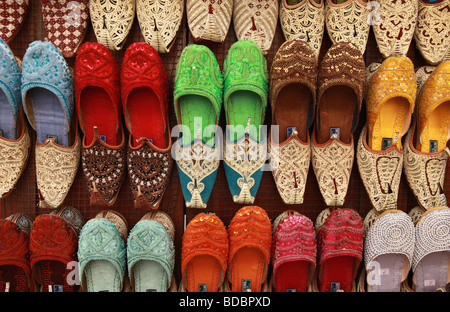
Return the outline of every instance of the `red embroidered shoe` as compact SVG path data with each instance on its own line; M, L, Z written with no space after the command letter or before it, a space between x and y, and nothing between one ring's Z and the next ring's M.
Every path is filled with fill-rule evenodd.
M26 292L32 290L31 275L31 271L29 259L29 233L31 226L31 221L26 215L20 214L15 214L5 219L0 221L0 292Z
M362 259L364 232L363 220L355 210L344 208L335 210L330 214L324 222L318 229L318 247L319 259L318 263L319 267L317 279L317 290L321 292L332 292L341 291L348 292L355 291L356 287L355 282L359 265Z
M44 0L42 3L42 11L46 34L46 39L55 45L65 58L69 58L75 55L85 36L87 30L89 14L88 0L66 0L50 1Z
M33 223L30 235L30 262L33 279L40 287L40 292L73 292L78 291L79 286L70 279L74 277L75 271L71 271L67 269L67 263L77 260L76 254L78 237L75 231L68 222L58 215L43 214L36 217Z
M20 30L22 26L28 11L29 5L29 0L16 0L14 1L1 1L0 6L0 37L7 43L13 40Z
M82 45L78 51L74 67L75 71L74 79L76 108L81 129L84 134L82 153L82 167L90 196L90 205L98 207L109 207L113 205L117 197L123 181L126 162L125 147L125 139L121 121L119 71L114 59L110 52L103 44L89 42Z
M130 184L136 208L150 208L157 209L168 184L173 164L173 160L171 156L171 148L172 144L168 116L168 80L164 65L156 50L147 43L141 42L130 45L125 54L122 65L121 74L121 90L123 110L126 125L130 135L127 155Z
M272 282L274 292L307 292L312 281L316 265L317 248L316 243L316 234L313 222L307 217L293 210L282 212L273 223L273 234L271 258L273 267Z

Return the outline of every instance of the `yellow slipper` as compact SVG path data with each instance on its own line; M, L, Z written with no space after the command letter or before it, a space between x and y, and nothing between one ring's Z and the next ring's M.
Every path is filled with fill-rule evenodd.
M446 61L438 65L430 75L423 85L418 96L416 112L417 117L417 133L415 143L416 149L424 153L434 153L442 151L446 148L450 132L450 61Z
M386 59L368 79L366 99L368 134L368 144L371 149L377 151L385 150L395 144L400 151L402 150L401 139L404 134L408 131L415 102L417 85L413 64L409 58L403 57L391 57Z

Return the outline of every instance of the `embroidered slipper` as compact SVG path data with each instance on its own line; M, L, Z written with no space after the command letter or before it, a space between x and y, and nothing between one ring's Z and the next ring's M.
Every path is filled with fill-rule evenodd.
M417 129L416 140L414 146L420 151L424 153L434 153L442 151L446 148L449 137L448 131L450 124L450 89L449 85L450 79L450 60L441 63L435 68L421 88L418 98L416 111Z
M82 45L78 51L75 63L75 96L76 108L81 129L84 135L81 155L82 169L90 196L90 206L110 207L114 204L125 176L126 156L126 149L124 131L122 126L121 117L119 72L113 56L107 48L101 44L88 42ZM105 118L97 118L101 115Z
M24 292L33 291L31 276L31 272L29 254L29 238L32 222L30 218L23 213L14 214L3 220L0 220L0 292Z
M233 23L236 34L238 40L242 40L255 42L261 50L263 54L267 54L271 47L275 34L278 18L279 5L277 0L266 0L257 2L251 1L235 1L233 8Z
M136 207L157 209L168 184L173 163L171 155L171 139L168 115L168 80L164 65L156 50L147 43L142 42L129 45L122 63L121 74L121 94L125 123L130 134L129 145L127 153L129 174L132 192Z
M419 292L431 292L440 289L446 289L450 279L450 208L446 207L434 207L424 212L415 224L416 237L412 266L413 277L412 282L414 291Z
M93 29L98 42L102 44L111 50L121 50L125 44L133 24L136 8L136 4L135 0L91 0L89 3L89 11Z
M273 291L278 292L307 292L309 285L312 281L316 265L317 248L316 243L316 234L313 223L309 218L294 211L286 211L278 216L273 225L273 233L271 259L273 268L272 279Z
M435 207L447 205L447 200L443 189L447 164L448 152L448 148L437 150L438 146L434 147L433 152L422 152L415 147L416 137L417 120L421 113L416 113L414 117L413 123L406 136L404 148L404 161L403 166L406 178L409 186L420 206L426 210ZM433 103L433 101L427 101L423 99L419 91L435 68L432 66L424 66L419 68L416 72L418 87L418 96L416 108L416 112L419 110L426 114L426 108L421 105L423 103ZM448 94L447 99L450 95L450 89L445 86L441 86L440 91ZM438 127L442 127L443 130L445 126L445 121L443 125L436 124ZM426 94L431 86L428 84ZM436 76L434 81L439 81ZM429 148L435 143L430 143Z
M363 221L357 212L352 209L343 208L332 211L318 230L317 238L318 250L318 258L317 283L316 287L319 292L330 292L342 291L347 292L354 291L356 287L355 281L360 263L363 257L363 248L364 228Z
M186 0L186 10L189 29L195 41L209 41L223 43L227 35L231 21L233 10L233 0L222 0L218 1L210 0L206 1Z
M196 292L216 292L220 290L224 280L227 267L227 261L229 245L228 240L228 233L222 221L214 213L199 213L188 224L183 235L182 242L181 270L182 278L180 286L180 291Z
M212 51L205 46L192 44L185 47L177 64L174 91L174 105L177 121L181 131L181 136L174 147L179 175L184 198L188 208L205 208L212 191L220 161L221 146L217 143L218 139L215 134L221 113L223 89L223 80L219 65Z
M353 134L357 126L363 98L364 86L364 60L360 52L353 44L345 43L336 43L330 48L324 57L319 69L319 84L315 120L315 128L312 136L311 145L312 165L323 198L327 206L343 206L346 196L354 158L354 149Z
M165 213L161 211L156 212L144 215L141 220L137 222L130 232L127 241L127 263L131 287L136 292L165 292L169 290L174 280L173 275L175 256L174 242L173 241L175 229L171 218ZM162 224L157 220L164 220Z
M366 97L367 121L359 137L356 155L359 173L374 208L378 211L396 208L403 163L402 146L401 138L409 128L415 102L417 85L412 62L406 57L389 57L380 66L368 66L366 79L367 89Z
M79 0L75 1L71 0L65 0L61 1L42 1L42 11L44 24L46 32L46 41L52 42L62 54L66 58L71 58L75 55L85 36L88 25L89 13L88 0Z
M313 121L315 110L316 91L318 64L314 52L305 42L296 39L289 40L282 44L276 54L271 67L270 96L273 119L272 125L279 126L278 137L272 138L270 148L272 172L280 195L285 204L303 204L304 193L310 162L310 146L309 129Z
M40 208L56 208L62 204L75 178L78 169L81 141L78 135L77 119L72 117L74 108L73 97L73 79L72 74L64 58L51 42L34 41L27 49L23 59L21 92L24 110L30 124L36 132L36 176Z
M33 223L30 235L30 263L32 270L33 279L39 286L40 292L74 292L78 291L78 286L70 280L69 276L71 272L68 268L69 263L76 260L78 238L77 234L70 224L59 215L43 214L36 217Z
M30 136L22 106L21 91L21 63L18 64L12 52L6 43L0 38L0 62L4 65L0 67L0 166L7 169L3 171L0 183L0 197L4 198L11 192L21 176L27 164L31 148Z
M125 289L124 284L126 264L126 251L124 239L128 236L128 225L125 218L120 214L114 211L106 210L98 213L96 217L86 222L81 231L79 241L78 256L80 268L80 278L82 290L86 292L120 292Z
M228 185L234 202L244 204L253 204L260 183L267 154L267 148L266 137L260 127L264 122L268 98L268 77L267 64L263 54L257 44L251 41L237 41L230 47L224 63L224 105L226 116L227 128L225 142L225 150L223 158Z
M184 10L184 0L166 1L154 1L136 0L136 11L140 29L145 41L156 49L160 53L169 53L175 41L182 22Z
M365 239L364 253L367 287L367 292L401 292L401 283L406 280L411 266L414 249L415 238L414 225L409 215L402 211L392 209L384 212L378 215L372 225L368 228Z
M0 5L0 16L2 17L0 20L0 38L7 43L11 42L19 32L24 22L28 12L29 8L29 0L17 0L13 1L3 1Z
M431 0L418 0L418 10L417 23L415 28L414 37L416 46L427 63L431 65L437 65L443 61L450 60L450 29L449 25L450 11L448 8L448 1L442 0L435 1Z
M281 28L286 40L291 40L295 39L305 41L312 49L318 59L320 50L321 49L325 25L325 11L324 0L281 0L280 2L279 15Z
M368 23L368 16L370 11L368 8L369 1L361 0L348 0L344 1L336 0L326 0L325 9L325 23L328 35L333 44L340 42L345 42L354 44L359 50L361 54L365 54L366 47L368 40L370 29L370 23Z
M379 4L379 16L372 25L374 34L378 48L382 56L386 58L393 56L406 56L412 40L416 26L418 11L418 1L403 1L398 2L388 1L381 1Z
M237 211L230 223L228 228L228 232L230 245L228 263L227 282L231 284L231 292L261 292L266 281L269 266L272 236L271 224L267 214L262 208L255 206L246 206Z

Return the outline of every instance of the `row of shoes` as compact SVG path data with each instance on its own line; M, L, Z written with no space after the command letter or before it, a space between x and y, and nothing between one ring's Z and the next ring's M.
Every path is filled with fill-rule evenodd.
M450 283L448 279L450 252L450 207L436 207L425 212L415 209L408 213L398 210L389 210L378 216L370 211L364 219L354 210L345 208L331 210L317 218L315 224L307 217L293 210L284 211L271 223L265 210L256 206L245 206L236 212L227 229L219 217L212 213L199 213L188 224L183 234L181 256L181 282L177 284L174 274L175 255L174 242L175 227L169 215L159 210L147 213L129 230L127 219L115 210L102 210L86 223L79 211L72 207L59 208L47 214L40 214L33 220L21 212L0 221L0 292L72 292L76 291L93 292L333 292L414 292L447 291Z
M160 53L166 53L170 51L180 28L185 8L190 32L196 41L224 42L232 20L238 40L250 40L256 42L264 54L270 49L279 18L282 31L287 40L298 39L308 42L318 58L325 29L333 43L344 42L351 42L364 54L369 35L370 27L372 26L379 50L385 58L392 56L405 56L414 37L416 45L426 61L433 66L449 58L450 32L448 23L450 11L448 9L449 1L417 0L388 2L384 1L374 3L363 0L267 0L254 2L250 1L221 0L199 1L194 0L156 1L130 0L108 1L92 0L73 0L55 1L42 2L42 12L47 37L61 52L66 57L74 56L85 35L90 17L97 40L112 50L122 50L130 31L136 14L144 40L151 45ZM2 19L1 37L7 42L11 41L18 32L25 19L29 5L29 0L7 1L0 8Z
M147 292L176 291L177 287L173 275L175 256L174 241L174 225L170 216L161 211L147 212L130 230L126 218L117 211L103 210L97 213L95 217L85 222L81 213L73 207L67 206L38 216L33 220L24 213L16 213L0 221L0 292L115 292L126 291Z
M61 54L51 42L37 41L30 44L20 65L7 45L1 40L0 48L2 92L1 103L1 129L0 152L2 164L6 169L0 182L1 196L6 196L12 191L26 166L32 142L25 115L36 134L36 180L40 207L54 209L62 204L69 191L77 173L81 157L82 168L92 206L110 207L114 204L126 173L130 177L132 193L137 208L158 208L171 175L172 163L168 118L168 80L163 63L155 49L143 42L130 45L125 54L120 72L110 51L101 43L86 43L82 45L76 59L74 70L69 67ZM130 137L127 141L122 123L122 111ZM78 125L84 133L81 140Z
M246 206L237 211L227 229L217 215L209 213L200 213L190 221L183 235L182 248L182 279L178 291L197 292L380 292L413 292L448 291L450 284L448 277L450 253L450 209L446 207L437 207L424 212L419 209L413 209L408 213L398 210L390 210L379 216L371 212L363 219L354 209L342 208L331 210L317 218L315 225L308 217L293 210L284 211L271 223L265 211L258 206Z
M313 168L321 194L328 207L340 207L344 205L355 156L359 172L372 204L379 211L396 208L399 188L403 168L409 184L421 207L426 209L447 204L443 189L448 153L449 102L450 60L435 66L424 66L415 71L411 60L404 56L387 58L381 63L372 63L366 69L361 52L352 44L343 42L332 45L319 65L312 50L306 42L299 40L289 40L281 45L274 58L269 77L263 54L253 41L238 41L231 46L226 57L222 76L213 54L206 46L190 45L184 49L177 67L174 94L174 103L178 124L186 128L176 148L178 155L176 161L187 207L205 208L213 187L220 160L221 145L211 139L211 132L206 131L207 126L218 124L222 104L226 115L227 127L233 126L236 131L225 131L223 161L230 191L236 203L253 204L264 171L266 158L270 158L270 166L279 194L285 204L302 204L310 163ZM271 131L268 144L258 129L263 123L268 102L272 109L272 126L278 126L278 133ZM366 123L355 145L353 137L358 122L364 99L366 108Z

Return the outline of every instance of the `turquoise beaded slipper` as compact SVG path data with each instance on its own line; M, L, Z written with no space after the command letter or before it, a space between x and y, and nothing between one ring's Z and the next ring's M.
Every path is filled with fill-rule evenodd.
M128 269L131 287L134 292L167 292L173 283L173 275L175 256L174 241L174 226L172 221L168 215L161 211L154 211L146 214L133 228L130 232L127 242L127 251Z
M175 156L186 206L190 208L205 208L214 184L220 162L220 152L221 146L216 144L215 133L219 119L222 103L223 78L218 64L212 51L205 46L192 44L185 47L177 65L174 92L174 104L178 125L182 127L181 137L175 144Z
M226 116L227 126L225 139L224 164L228 183L234 202L245 204L253 204L261 180L267 152L265 136L260 133L260 127L264 121L266 108L268 100L268 74L266 61L259 47L253 41L238 41L232 45L225 60L224 67L224 105Z
M124 283L124 276L126 265L126 252L124 240L116 225L111 221L102 217L97 217L88 221L83 227L80 234L78 252L78 257L80 268L80 278L82 290L86 292L122 292Z

